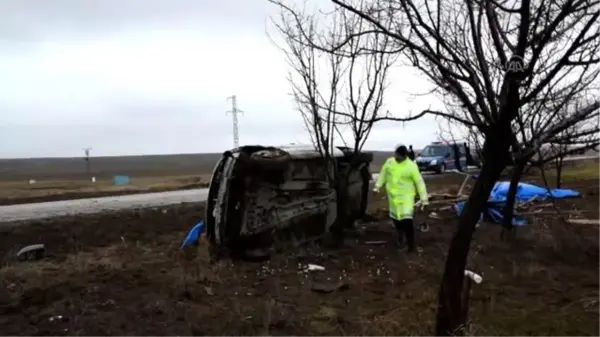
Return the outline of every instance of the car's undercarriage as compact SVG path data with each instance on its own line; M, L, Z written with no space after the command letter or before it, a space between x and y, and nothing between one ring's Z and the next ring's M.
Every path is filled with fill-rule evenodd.
M246 250L271 246L281 233L291 234L297 239L326 233L337 219L337 193L331 178L338 179L335 175L340 169L352 167L348 172L345 192L348 196L346 208L353 217L360 217L364 213L370 177L368 169L372 156L367 155L359 160L349 160L347 155L340 151L334 162L330 165L314 150L248 146L226 152L214 170L209 191L207 213L207 234L212 246L222 250L242 252Z

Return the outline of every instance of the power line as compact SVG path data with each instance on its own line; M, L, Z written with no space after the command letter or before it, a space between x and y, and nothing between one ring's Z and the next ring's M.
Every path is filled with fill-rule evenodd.
M232 104L232 108L231 110L226 112L227 113L231 113L233 118L233 138L234 146L235 148L239 147L239 139L238 118L238 114L243 114L243 111L238 109L237 107L237 103L236 95L231 96L226 99L231 100Z

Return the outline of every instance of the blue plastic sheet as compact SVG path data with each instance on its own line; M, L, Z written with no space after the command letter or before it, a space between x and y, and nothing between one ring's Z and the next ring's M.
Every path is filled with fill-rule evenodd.
M195 225L188 233L188 234L182 243L181 248L193 245L197 243L201 235L205 230L205 225L204 221L201 221Z
M113 184L117 186L128 185L130 184L130 180L129 176L119 175L117 175L113 177Z
M517 202L525 202L535 198L541 200L547 199L551 197L555 199L560 199L580 196L579 192L568 189L553 189L549 190L539 186L523 183L518 183L516 197ZM481 217L487 215L494 223L501 223L503 220L503 209L507 198L510 182L502 181L504 182L497 182L491 192L488 201L486 210L482 213ZM513 226L522 226L527 224L526 220L517 214L513 214ZM455 206L456 213L460 215L464 207L464 201L460 201Z

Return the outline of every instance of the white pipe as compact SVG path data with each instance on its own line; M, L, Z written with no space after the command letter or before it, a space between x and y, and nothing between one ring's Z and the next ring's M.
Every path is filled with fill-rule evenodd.
M470 279L477 284L480 284L482 281L482 276L473 272L474 271L466 270L464 271L464 275Z

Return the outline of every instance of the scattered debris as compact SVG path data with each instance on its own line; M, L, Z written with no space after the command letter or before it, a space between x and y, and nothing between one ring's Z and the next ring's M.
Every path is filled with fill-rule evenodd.
M429 214L429 218L436 219L441 219L441 218L436 212L432 212Z
M549 189L531 184L519 183L517 187L516 202L522 204L529 205L535 200L545 200L549 198L560 199L574 197L579 197L580 193L576 191L567 189ZM510 182L502 181L496 183L490 194L486 211L482 213L481 218L485 215L489 217L494 223L502 223L503 219L503 209L507 198ZM523 226L527 224L526 219L522 215L515 214L513 218L513 225L518 226ZM461 215L465 203L462 201L455 204L456 213Z
M35 260L39 260L43 258L44 258L45 252L45 245L43 244L33 244L35 245L30 245L25 247L18 251L16 255L17 259L21 260L22 261Z
M206 228L204 221L201 221L196 224L191 229L182 243L181 248L188 246L192 246L197 244L200 237L204 232Z
M482 281L482 276L473 272L474 271L466 270L465 269L464 274L465 276L477 284L480 284Z
M381 240L377 240L379 241L366 241L365 244L370 245L382 245L386 243L388 241Z
M568 222L572 224L589 225L600 225L600 220L598 219L567 219L567 223Z
M429 223L427 222L423 222L419 224L418 227L421 232L428 232L430 228Z
M332 284L320 283L313 283L311 287L311 290L318 293L331 293L337 291L344 291L348 290L351 286L347 283L343 282L340 282Z
M58 320L62 320L63 318L63 316L61 315L57 315L49 317L48 321L52 322Z
M267 248L257 248L253 249L248 249L244 251L244 259L251 261L260 262L269 260L271 256L271 250Z
M204 287L204 289L207 295L212 296L214 295L214 292L212 288L210 287L206 287L208 286Z
M515 208L518 212L513 219L513 224L517 226L521 226L527 223L523 215L530 215L535 216L556 214L556 211L544 210L544 208L552 207L554 203L543 202L550 198L560 199L580 196L579 192L573 190L563 189L554 189L550 190L533 184L519 183L517 193L517 198ZM429 195L431 205L435 207L435 211L429 213L428 218L433 219L444 219L437 212L448 211L454 209L459 216L462 211L464 203L469 197L464 194L467 189L468 182L474 177L470 175L466 175L462 183L456 194L450 193L433 193ZM494 222L499 223L503 218L502 214L504 204L510 183L508 182L497 182L490 196L487 209L484 213ZM599 225L599 220L579 219L569 219L568 222L575 224ZM575 210L569 213L572 216L582 216L586 211ZM420 224L419 229L423 232L428 231L430 227ZM475 228L479 227L484 218L484 214L482 214Z
M319 265L313 264L308 264L305 270L306 271L324 271L325 269L324 267Z
M457 193L456 197L459 198L462 194L468 182L472 177L471 175L465 175L465 179L464 179L462 184Z

